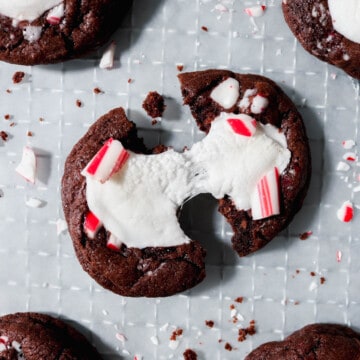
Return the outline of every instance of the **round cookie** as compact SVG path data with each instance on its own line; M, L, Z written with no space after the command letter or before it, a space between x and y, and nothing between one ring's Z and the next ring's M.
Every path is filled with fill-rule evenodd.
M340 2L336 0L284 0L282 6L285 19L292 32L302 45L307 51L321 60L329 63L343 69L346 73L355 78L360 79L360 38L358 35L360 32L360 27L358 19L356 18L358 3L353 0L345 0Z
M135 124L127 120L123 108L115 109L100 118L74 147L66 161L62 183L62 198L64 211L76 253L83 268L102 286L116 293L127 296L167 296L190 288L204 279L205 273L204 263L205 251L196 240L190 240L181 230L176 217L183 202L199 193L210 192L221 201L219 209L234 229L233 246L241 257L261 248L289 223L301 206L309 184L311 170L309 147L302 119L293 104L275 83L261 76L236 74L226 70L209 70L204 72L184 73L179 76L185 104L189 105L200 129L207 133L204 139L190 149L180 154L163 146L148 151L137 136ZM264 164L266 170L273 174L274 161L281 170L275 185L276 194L267 198L274 212L263 216L259 215L257 196L240 195L234 190L252 185L243 168L251 167L249 178L256 173L256 179L265 178L261 165L253 167L253 163ZM108 156L103 154L120 146L115 163L121 158L121 166L117 166L116 171L104 172L104 167L108 166ZM245 147L243 151L228 151L227 144ZM254 204L241 211L237 205L242 202ZM231 82L231 92L221 90ZM256 161L245 154L256 153ZM154 182L161 184L160 190L153 186ZM244 135L242 125L250 133Z
M14 0L10 1L2 0L0 4L0 25L2 29L0 39L0 60L18 64L29 65L55 63L81 56L97 48L106 42L110 36L120 24L121 16L130 6L132 0L83 0L79 1L73 0Z
M88 342L83 335L62 321L47 315L35 313L16 313L0 317L0 359L5 360L16 360L20 359L33 360L45 359L50 360L100 360L101 358L97 351Z
M265 343L254 350L244 359L247 360L277 360L281 359L292 360L303 360L307 359L326 360L348 360L360 358L360 335L348 327L335 324L311 324L295 332L289 336L283 341Z

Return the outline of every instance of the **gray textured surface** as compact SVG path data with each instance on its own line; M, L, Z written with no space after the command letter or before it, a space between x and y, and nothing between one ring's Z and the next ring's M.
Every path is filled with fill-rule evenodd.
M358 193L353 192L360 169L355 163L346 174L335 171L345 151L340 142L346 139L358 140L359 98L358 84L338 70L311 57L297 43L283 21L280 0L267 1L265 14L253 23L243 10L248 6L255 5L256 1L178 0L135 0L132 12L114 38L118 45L115 70L107 71L97 68L101 52L90 57L57 65L22 69L30 76L25 83L12 85L11 76L22 67L0 63L0 114L12 114L15 127L9 127L9 121L0 120L0 130L8 131L10 138L6 143L0 142L0 188L4 194L0 201L0 314L18 311L41 311L72 319L87 332L106 359L131 358L138 353L146 359L180 359L185 348L192 347L201 359L241 359L251 349L264 341L280 339L296 329L311 322L329 321L348 324L360 329L360 264L359 219L356 211L353 223L345 224L336 219L336 211L346 199L360 205ZM79 268L68 233L56 235L56 220L63 218L60 199L60 181L65 158L76 141L93 121L111 108L121 105L127 109L129 117L138 124L147 144L151 145L162 142L181 150L184 145L190 146L201 137L187 109L183 108L176 76L178 63L184 64L184 71L212 68L228 68L234 71L262 74L278 82L299 107L304 117L312 147L314 172L310 192L303 208L289 228L262 251L242 259L237 258L229 246L230 229L216 212L216 202L207 196L198 198L186 206L182 219L190 235L200 240L208 250L206 279L201 285L183 294L163 299L132 299L119 297L103 290ZM34 147L39 160L38 178L35 185L28 184L14 172L25 144ZM166 95L168 106L161 123L153 126L141 108L142 101L151 89ZM237 327L248 325L251 319L256 319L257 334L242 343L237 342ZM169 336L177 326L185 330L176 350L169 349ZM29 208L24 204L28 197L37 197L46 202L43 208ZM234 304L245 320L233 325L230 315L230 304ZM306 241L299 241L299 234L312 229L313 235ZM226 340L238 349L228 352L223 348ZM230 11L222 13L214 8L221 3ZM214 320L215 326L211 329L205 326L205 320ZM117 333L126 335L127 340L123 343L116 338ZM105 94L94 95L93 87L100 87ZM336 251L342 251L342 262L336 262ZM81 108L74 106L77 98L84 102ZM245 297L241 305L233 301L239 296ZM319 286L321 275L326 278L325 284ZM157 336L159 345L153 343L151 336ZM33 137L26 137L28 129L34 133ZM201 30L201 26L208 26L208 32Z

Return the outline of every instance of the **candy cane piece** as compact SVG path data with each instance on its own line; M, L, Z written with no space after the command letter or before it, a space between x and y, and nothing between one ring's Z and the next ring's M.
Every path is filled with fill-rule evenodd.
M35 183L36 169L36 163L37 163L35 154L33 150L29 147L27 145L23 150L22 158L19 164L16 168L15 171L29 182L31 183Z
M101 221L90 211L86 214L84 224L84 230L88 237L92 239L94 239L96 234L102 225Z
M279 172L276 166L275 168L261 178L256 187L256 188L251 197L251 202L252 216L253 220L257 220L269 217L273 215L280 214L280 208L279 185Z
M254 114L259 114L261 113L266 109L269 104L269 100L264 96L260 94L258 94L253 98L251 106L251 112Z
M122 244L122 241L115 236L116 235L110 234L110 236L107 242L107 248L108 248L115 251L119 251L120 248Z
M264 5L259 5L257 6L256 6L245 8L245 13L250 16L253 17L259 17L263 15L266 9L266 6Z
M129 154L123 147L120 141L110 138L97 153L88 164L82 172L81 174L88 177L92 178L103 183L110 179L111 177L121 169L126 162L129 156Z
M235 133L246 137L250 137L254 135L256 131L257 125L257 123L255 119L249 116L244 114L240 114L237 118L231 118L227 119L227 121Z
M62 4L59 5L50 10L46 18L46 20L49 24L53 25L57 25L60 24L61 20L64 15L64 5Z
M345 201L339 209L338 208L337 215L338 219L343 222L349 222L353 219L354 211L352 203L349 201Z
M115 55L116 45L114 41L113 40L104 52L100 61L99 67L102 69L112 69L114 65L114 59Z

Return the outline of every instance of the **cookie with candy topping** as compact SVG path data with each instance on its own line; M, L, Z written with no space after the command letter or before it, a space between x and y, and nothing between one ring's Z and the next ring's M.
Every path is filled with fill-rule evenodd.
M307 359L326 360L347 360L360 358L360 334L354 331L350 328L346 326L334 324L311 324L295 332L289 336L283 341L265 343L254 350L244 359L247 360L277 360L281 359L292 360L303 360Z
M195 239L189 239L180 228L177 215L185 201L201 193L210 193L221 202L219 209L234 228L233 248L242 256L257 250L267 243L288 224L302 204L310 180L310 157L308 143L302 119L293 104L275 83L261 76L236 74L229 71L209 70L209 71L179 74L185 104L189 105L200 128L208 134L203 139L182 153L160 146L148 151L137 136L135 124L127 119L122 108L115 109L100 118L74 147L66 161L62 183L62 196L64 211L76 252L82 266L98 283L118 294L129 296L168 296L194 286L205 278L204 260L205 251Z
M44 314L34 313L16 313L0 317L0 359L7 360L16 360L20 359L33 360L45 359L50 360L60 359L75 360L100 360L101 358L98 352L90 344L83 335L73 328L60 320Z
M81 56L97 48L106 42L110 36L120 24L122 16L130 6L132 0L83 0L79 1L73 0L14 0L10 1L0 1L0 25L2 30L0 37L0 60L12 63L28 65L55 63Z
M292 32L307 51L321 60L329 63L343 69L346 73L355 78L360 79L360 23L357 15L360 8L360 3L356 0L283 0L282 6L285 19Z

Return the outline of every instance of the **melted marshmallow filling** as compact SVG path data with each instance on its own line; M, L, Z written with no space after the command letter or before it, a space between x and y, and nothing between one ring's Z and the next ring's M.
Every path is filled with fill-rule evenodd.
M231 198L238 209L250 209L251 195L262 177L276 166L282 174L289 162L291 155L288 149L285 136L274 126L257 123L257 129L254 135L249 137L239 135L234 132L227 120L241 115L222 113L212 122L210 132L199 142L194 144L190 150L180 153L171 150L155 155L145 155L129 152L130 156L121 170L104 183L95 180L87 175L86 180L87 187L86 195L89 208L101 221L105 228L129 247L143 248L148 247L164 247L181 245L190 241L180 228L177 217L177 211L185 201L201 193L211 193L217 200L227 195Z
M356 43L360 43L360 1L356 0L328 0L329 9L333 24L334 29L348 39Z
M31 22L39 17L47 11L51 9L57 5L64 2L62 0L0 0L0 14L11 18L17 21L21 21L26 20Z

